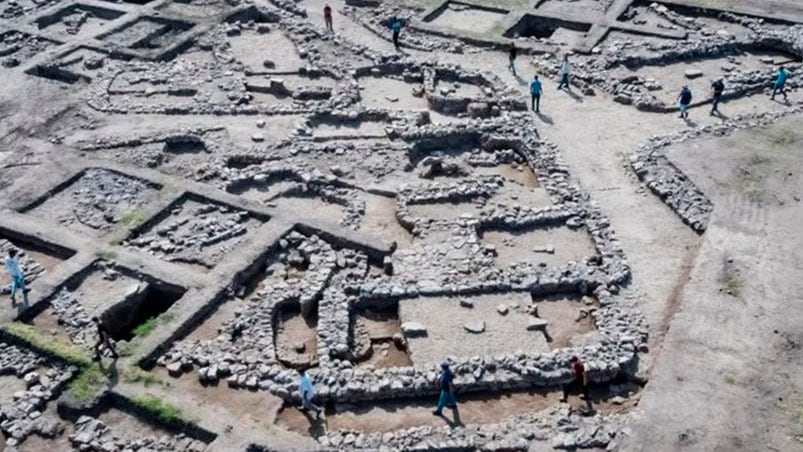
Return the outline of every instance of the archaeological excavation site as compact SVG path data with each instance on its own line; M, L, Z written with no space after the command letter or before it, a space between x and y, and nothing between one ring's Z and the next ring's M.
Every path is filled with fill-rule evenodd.
M0 449L15 452L169 452L398 451L443 452L640 451L803 452L803 2L793 0L0 0L0 362Z

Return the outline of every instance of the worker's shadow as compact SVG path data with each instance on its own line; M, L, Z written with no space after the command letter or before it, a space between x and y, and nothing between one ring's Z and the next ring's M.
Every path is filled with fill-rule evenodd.
M24 313L28 310L30 306L28 301L26 297L22 300L24 301L18 302L12 305L16 310L16 314L15 318L18 319L22 317Z
M582 103L583 101L583 97L572 89L570 86L563 90L574 100L577 102Z
M554 123L551 116L545 114L537 111L536 115L540 120L546 124L550 125L554 124Z
M528 81L526 80L518 74L514 74L515 77L519 86L526 86L528 85Z
M306 411L302 411L302 413L309 423L308 433L313 437L316 438L326 435L326 422L324 418L321 418L314 414L314 412L308 410Z
M108 381L109 388L115 387L119 382L119 373L117 368L117 364L118 358L115 357L110 361L108 366L104 366L102 358L98 363L99 368L102 373L107 377Z
M446 415L442 414L439 415L447 424L451 430L452 429L464 426L464 425L460 416L459 407L455 406L454 408L451 408L453 415L453 419L449 419Z

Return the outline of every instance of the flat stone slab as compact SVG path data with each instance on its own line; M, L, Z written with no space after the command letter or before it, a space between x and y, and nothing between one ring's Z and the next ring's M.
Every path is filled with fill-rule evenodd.
M479 334L485 331L486 326L484 321L478 321L474 322L471 322L463 325L463 328L467 331L474 334Z
M537 317L531 317L528 321L527 330L532 331L545 330L549 323L545 320Z
M406 337L418 337L427 335L427 331L426 327L422 324L418 322L406 322L401 325L402 331Z

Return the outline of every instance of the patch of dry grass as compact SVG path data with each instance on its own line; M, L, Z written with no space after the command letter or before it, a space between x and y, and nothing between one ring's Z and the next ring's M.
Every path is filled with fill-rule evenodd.
M790 146L797 141L797 137L794 131L790 129L786 128L780 128L776 127L769 130L766 135L768 140L772 145L780 147L785 147Z

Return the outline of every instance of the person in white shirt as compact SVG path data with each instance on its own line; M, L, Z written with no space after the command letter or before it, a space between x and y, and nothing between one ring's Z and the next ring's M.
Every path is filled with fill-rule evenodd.
M565 88L570 89L569 80L571 68L569 60L569 56L570 55L566 54L560 70L560 77L561 75L560 83L558 87L559 90Z
M10 292L12 304L16 306L16 293L18 290L22 291L25 304L29 303L26 291L25 280L24 274L20 265L16 257L17 255L17 250L13 249L8 250L8 256L5 261L5 265L12 280L10 288L11 288Z

